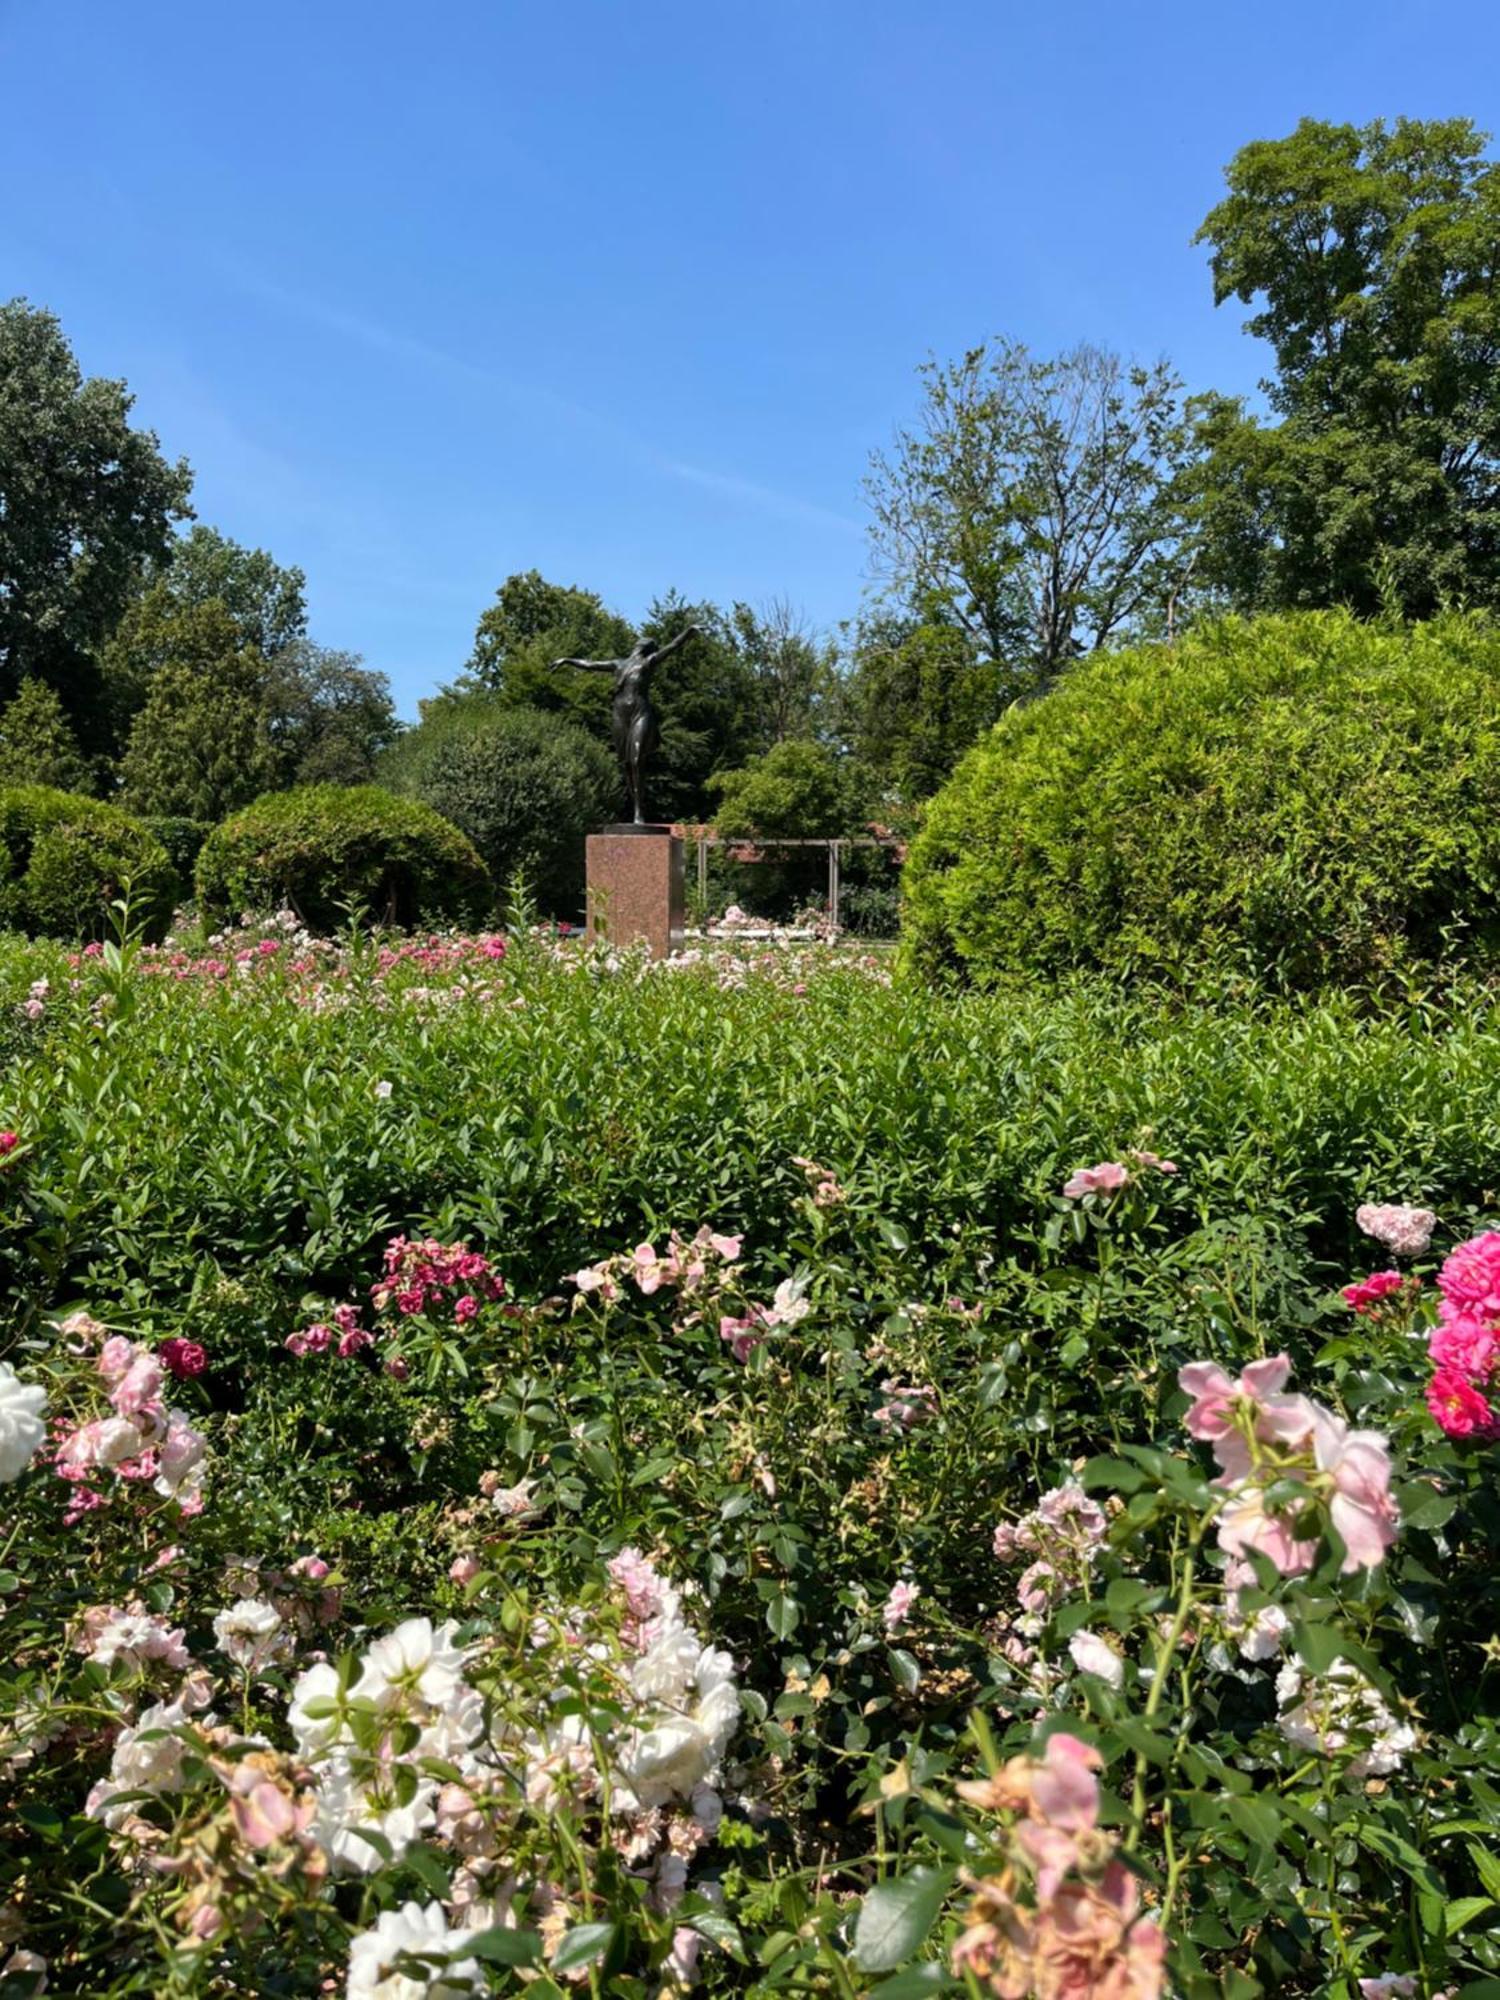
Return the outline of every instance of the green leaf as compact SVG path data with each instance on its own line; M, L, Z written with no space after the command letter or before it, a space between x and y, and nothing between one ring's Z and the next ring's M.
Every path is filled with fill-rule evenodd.
M1456 1899L1444 1907L1444 1927L1446 1935L1453 1936L1484 1911L1495 1907L1494 1899L1488 1896L1470 1896Z
M894 1970L920 1947L936 1920L956 1875L954 1869L921 1869L877 1884L865 1895L855 1927L852 1956L859 1969L868 1973Z
M508 1965L527 1966L538 1963L541 1956L541 1939L535 1932L497 1926L479 1933L466 1943L466 1951L489 1962Z
M615 1928L614 1924L592 1923L575 1927L564 1935L550 1963L550 1968L555 1974L581 1969L594 1963L606 1954L614 1940Z
M767 1625L773 1636L780 1640L787 1640L795 1630L800 1618L800 1609L796 1600L784 1595L778 1595L768 1603L765 1616Z
M1467 1842L1466 1850L1487 1893L1493 1900L1500 1900L1500 1858L1472 1842Z
M909 1651L899 1648L890 1648L887 1652L887 1659L893 1676L899 1685L908 1692L915 1692L920 1684L922 1676L919 1663Z

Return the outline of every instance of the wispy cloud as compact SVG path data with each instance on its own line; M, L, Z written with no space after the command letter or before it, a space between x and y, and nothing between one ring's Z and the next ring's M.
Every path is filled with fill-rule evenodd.
M572 427L582 428L609 442L642 469L718 494L731 501L790 520L798 520L851 533L862 533L861 523L821 505L743 477L671 458L610 416L533 381L523 381L488 364L477 363L440 346L302 292L291 290L218 256L214 259L222 275L238 288L266 304L321 326L337 335L421 369L480 386L531 412L541 407Z
M797 496L778 491L742 477L696 466L682 461L658 460L661 469L677 479L789 518L811 521L857 534L864 533L862 524L849 517Z

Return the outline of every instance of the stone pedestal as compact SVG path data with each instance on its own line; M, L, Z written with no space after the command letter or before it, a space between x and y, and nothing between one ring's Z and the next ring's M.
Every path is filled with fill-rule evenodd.
M685 915L683 841L664 826L613 826L587 837L587 937L623 947L645 941L653 957L664 957L682 945Z

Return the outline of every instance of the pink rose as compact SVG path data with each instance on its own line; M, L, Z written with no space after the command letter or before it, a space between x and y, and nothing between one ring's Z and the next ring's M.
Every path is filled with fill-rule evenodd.
M1130 1177L1128 1169L1120 1162L1103 1162L1091 1167L1075 1170L1062 1189L1064 1197L1071 1199L1117 1191L1128 1183Z
M1343 1287L1342 1294L1344 1301L1351 1310L1362 1316L1369 1316L1381 1300L1400 1290L1405 1282L1399 1272L1389 1269Z
M1426 1404L1430 1414L1448 1436L1453 1438L1482 1437L1493 1435L1496 1428L1494 1414L1485 1397L1466 1380L1450 1368L1439 1368L1429 1385L1426 1394Z
M1351 1430L1341 1418L1319 1408L1314 1433L1314 1450L1318 1470L1333 1480L1334 1494L1328 1506L1332 1522L1346 1548L1343 1573L1377 1566L1398 1534L1399 1516L1390 1494L1391 1462L1384 1439L1371 1431Z

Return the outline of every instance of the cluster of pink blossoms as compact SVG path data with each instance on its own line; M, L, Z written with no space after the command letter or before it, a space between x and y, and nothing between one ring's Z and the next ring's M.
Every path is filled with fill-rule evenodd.
M504 1297L505 1283L487 1258L461 1242L445 1245L431 1238L416 1243L398 1235L385 1247L382 1276L371 1288L371 1300L377 1314L393 1309L402 1319L449 1310L455 1324L462 1327L477 1318L483 1301L496 1301ZM287 1337L283 1345L297 1357L331 1351L346 1359L373 1345L376 1335L361 1324L359 1308L347 1303L333 1307L328 1321L317 1321ZM407 1368L400 1356L391 1356L386 1370L401 1380Z
M1356 1223L1362 1232L1384 1245L1398 1257L1417 1257L1427 1252L1437 1220L1435 1211L1405 1204L1365 1203L1356 1210Z
M1454 1438L1492 1438L1500 1435L1500 1418L1487 1394L1500 1362L1500 1232L1488 1231L1456 1247L1445 1261L1438 1276L1439 1322L1429 1338L1428 1351L1435 1370L1426 1395L1428 1411L1447 1435Z
M1215 1363L1197 1362L1179 1370L1178 1384L1193 1400L1184 1420L1190 1435L1210 1443L1221 1472L1214 1483L1226 1492L1226 1502L1218 1518L1218 1543L1228 1556L1243 1561L1255 1553L1266 1556L1283 1576L1303 1573L1312 1566L1318 1548L1322 1509L1345 1546L1344 1573L1378 1565L1398 1534L1399 1516L1390 1492L1391 1464L1384 1438L1369 1431L1353 1430L1329 1409L1305 1396L1281 1393L1290 1375L1291 1361L1284 1355L1247 1365L1236 1381Z
M1122 1161L1108 1161L1075 1170L1062 1189L1065 1198L1071 1199L1114 1194L1134 1183L1144 1172L1153 1171L1170 1177L1178 1172L1177 1164L1150 1151L1129 1150Z
M120 1335L106 1335L104 1327L81 1312L60 1324L58 1331L73 1339L75 1352L87 1352L94 1339L104 1335L94 1366L94 1379L105 1388L109 1411L77 1421L59 1418L54 1425L53 1467L70 1488L65 1524L70 1525L88 1513L107 1506L120 1485L148 1486L158 1494L174 1500L184 1515L201 1513L205 1441L182 1410L166 1405L163 1395L166 1373L160 1355Z
M1040 1757L1013 1757L988 1778L957 1787L969 1802L1007 1817L1007 1851L999 1872L979 1879L965 1929L952 1949L952 1969L1002 2000L1026 2000L1029 1995L1096 1997L1101 2000L1159 2000L1165 1981L1166 1938L1155 1922L1141 1915L1138 1878L1116 1857L1116 1837L1099 1826L1101 1758L1095 1748L1061 1730L1049 1736Z
M802 1281L788 1278L778 1285L770 1305L744 1300L736 1291L743 1237L718 1234L705 1225L689 1241L672 1231L666 1255L659 1255L651 1242L579 1270L571 1278L577 1290L575 1311L592 1298L607 1306L619 1301L628 1282L647 1297L667 1287L678 1291L683 1309L674 1324L680 1331L716 1314L719 1333L738 1361L745 1361L770 1332L797 1324L811 1310ZM725 1295L736 1289L734 1300Z
M831 1171L809 1158L794 1155L791 1163L801 1169L808 1180L812 1200L815 1208L826 1209L843 1204L848 1198L846 1191Z
M1082 1585L1108 1530L1106 1514L1077 1481L1068 1481L1044 1495L1035 1509L1013 1524L1002 1522L993 1533L993 1553L1004 1562L1031 1559L1017 1583L1017 1595L1024 1612L1032 1619L1043 1619L1062 1598Z

